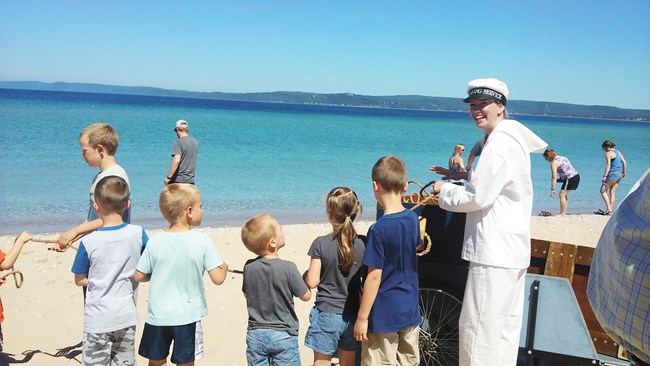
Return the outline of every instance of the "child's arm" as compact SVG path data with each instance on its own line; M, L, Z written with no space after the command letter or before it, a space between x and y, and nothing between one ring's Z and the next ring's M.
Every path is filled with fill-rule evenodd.
M139 283L146 282L150 281L151 275L149 274L145 274L137 270L134 273L133 278L135 281Z
M307 270L303 276L305 282L309 289L315 288L319 285L320 281L321 263L321 259L312 257L310 263L309 269Z
M299 296L299 299L306 302L307 300L308 302L311 298L311 291L309 288L303 295Z
M88 286L88 275L86 274L78 275L80 274L75 274L74 279L75 277L75 284L78 286Z
M16 238L12 247L0 264L0 270L7 270L12 268L21 251L24 244L28 241L32 239L32 235L27 232L23 232Z
M302 277L295 264L296 263L292 263L293 267L291 271L295 273L295 275L290 275L288 279L289 280L288 285L291 289L292 295L298 298L303 301L307 301L311 299L311 291L307 285L304 281L304 274Z
M357 341L367 341L368 321L369 314L376 298L381 281L382 270L374 267L368 267L368 274L365 281L360 306L354 328L354 336Z
M209 271L208 272L210 278L212 282L216 285L221 285L225 280L227 275L228 265L228 264L224 262L219 266L216 267Z
M80 235L84 235L94 231L102 227L104 222L99 218L92 221L87 221L70 229L63 233L56 239L57 243L50 247L51 250L62 252L66 250L69 243L71 242Z
M602 178L602 182L606 182L606 178L609 172L611 165L611 163L610 158L608 154L610 152L605 152L606 167L605 168L604 174Z

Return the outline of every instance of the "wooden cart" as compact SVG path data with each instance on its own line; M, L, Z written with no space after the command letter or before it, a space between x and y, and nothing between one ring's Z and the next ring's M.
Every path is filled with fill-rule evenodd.
M421 365L458 365L458 320L461 308L469 263L461 259L461 252L464 234L465 214L448 212L429 202L422 203L427 196L412 194L403 197L403 204L408 209L412 209L422 218L426 220L425 230L431 240L431 250L426 254L419 257L420 307L422 318L420 342L421 346ZM609 338L597 321L588 301L586 293L587 282L594 248L571 244L531 239L531 263L528 273L567 278L571 283L593 342L598 353L614 357L621 357L619 346ZM377 219L383 215L383 209L377 206Z

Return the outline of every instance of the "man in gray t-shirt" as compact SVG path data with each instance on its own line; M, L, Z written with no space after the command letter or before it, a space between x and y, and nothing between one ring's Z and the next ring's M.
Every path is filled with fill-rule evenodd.
M171 154L172 156L172 161L169 172L164 181L165 185L172 183L185 183L194 184L195 171L198 152L198 142L189 135L189 128L188 123L184 120L177 120L175 129L178 139L174 141Z

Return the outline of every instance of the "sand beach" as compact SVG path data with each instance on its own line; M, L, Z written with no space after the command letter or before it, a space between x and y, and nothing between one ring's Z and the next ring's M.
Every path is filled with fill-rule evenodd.
M11 275L0 289L4 310L5 321L1 324L5 338L4 353L0 354L0 365L31 365L38 366L79 365L81 361L81 345L83 318L83 302L81 289L75 286L70 268L75 254L74 250L58 253L46 250L47 244L29 242L14 266L24 274L24 284L17 290ZM246 365L245 340L247 316L245 300L241 292L242 278L239 274L230 273L225 283L216 287L205 278L209 310L209 315L202 320L204 329L205 358L197 361L196 365ZM531 226L532 238L595 247L601 232L609 217L594 215L570 215L566 218L533 216ZM325 223L308 224L284 225L287 245L280 252L281 257L295 262L301 271L308 267L309 258L305 253L315 237L328 233L332 227ZM246 260L253 256L246 250L240 240L240 227L201 227L197 229L208 233L215 240L218 250L231 269L241 269ZM296 299L296 308L300 322L301 361L308 366L312 361L312 351L303 346L305 332L308 326L308 314L313 304L313 296L311 301L305 302ZM148 284L140 285L138 306L141 322L138 326L136 348L139 341L147 306ZM6 252L11 246L17 233L0 237L0 248ZM365 233L372 222L362 221L355 224L359 233ZM32 233L39 238L54 238L56 233ZM146 365L146 360L137 356L138 365ZM147 231L150 236L158 231Z

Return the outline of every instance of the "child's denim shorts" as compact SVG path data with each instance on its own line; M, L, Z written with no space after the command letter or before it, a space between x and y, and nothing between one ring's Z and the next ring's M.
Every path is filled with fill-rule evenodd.
M622 178L622 171L610 171L605 179L609 182L613 184L614 183L619 183Z
M340 348L347 351L358 351L361 344L354 339L354 323L344 321L341 314L323 312L314 307L309 314L310 324L305 337L305 345L311 349L324 355L337 356L337 349Z
M246 353L248 366L301 366L298 340L298 336L289 334L285 331L266 329L254 329L248 330L246 338L247 348Z

